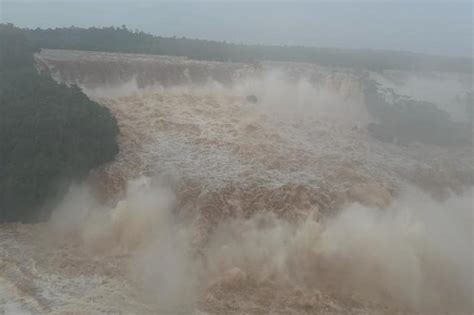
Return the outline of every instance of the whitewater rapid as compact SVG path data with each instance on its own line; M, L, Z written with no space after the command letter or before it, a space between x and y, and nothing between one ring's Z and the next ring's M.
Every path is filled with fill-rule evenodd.
M14 224L0 225L0 310L8 314L75 313L142 314L259 314L271 312L277 314L383 314L452 312L468 313L472 310L473 222L472 193L474 166L471 147L444 147L415 143L402 146L378 141L368 135L366 125L373 121L364 104L362 85L368 77L419 99L445 87L444 99L453 100L467 91L469 80L460 74L372 73L346 69L327 69L313 65L274 63L255 65L194 61L183 58L75 51L45 50L36 56L39 70L48 70L60 82L79 85L89 97L109 108L118 120L120 152L115 161L92 173L87 182L73 186L49 222L31 225ZM459 115L459 104L453 101L452 117ZM258 101L249 102L249 94Z

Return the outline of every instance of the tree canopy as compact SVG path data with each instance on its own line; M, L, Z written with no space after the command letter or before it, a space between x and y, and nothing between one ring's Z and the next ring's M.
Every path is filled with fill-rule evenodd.
M378 71L387 69L471 72L473 64L471 58L454 58L413 53L392 51L360 50L330 48L251 45L234 44L222 42L173 37L169 38L147 34L141 31L132 31L123 26L121 27L85 28L73 27L63 28L26 30L31 42L42 48L83 50L183 56L199 60L245 62L256 62L264 60L314 63L326 66L342 67L373 70Z
M34 66L33 53L38 49L27 37L23 31L11 25L0 25L0 102L0 221L29 221L38 219L47 213L48 203L58 197L70 181L83 178L93 168L112 160L118 152L116 137L118 133L117 122L108 109L88 99L78 87L58 84L47 74L39 74Z

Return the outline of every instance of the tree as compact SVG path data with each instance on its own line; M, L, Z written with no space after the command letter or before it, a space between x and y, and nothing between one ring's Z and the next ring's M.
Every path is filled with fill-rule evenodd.
M58 199L70 181L83 179L90 170L112 160L118 152L116 137L118 133L117 122L108 109L92 101L76 86L68 87L57 83L47 74L39 74L35 69L33 59L34 45L31 45L22 31L10 25L0 25L0 39L2 43L0 51L0 221L32 221L47 216L48 205Z

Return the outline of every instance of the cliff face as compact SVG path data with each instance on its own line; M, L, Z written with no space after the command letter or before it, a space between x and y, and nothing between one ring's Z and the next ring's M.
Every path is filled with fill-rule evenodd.
M424 72L387 70L380 72L321 67L317 65L279 62L264 62L252 64L216 62L191 60L184 57L77 51L43 49L35 58L39 69L49 71L58 81L68 84L77 84L92 94L96 90L101 90L110 98L114 91L126 95L136 90L149 90L186 85L209 85L230 87L252 78L264 78L277 69L289 80L296 81L303 79L314 85L324 84L345 97L357 98L361 93L367 80L373 80L400 95L407 96L415 100L433 102L440 110L446 110L455 120L462 121L466 113L466 103L472 103L472 76L468 73Z
M122 85L134 80L137 88L141 89L152 86L168 87L183 84L202 84L208 81L214 81L224 84L231 84L239 71L244 71L252 67L241 64L196 61L181 57L145 55L98 52L51 50L46 49L36 56L37 63L41 69L46 69L51 72L58 81L70 84L77 84L87 89L112 87Z

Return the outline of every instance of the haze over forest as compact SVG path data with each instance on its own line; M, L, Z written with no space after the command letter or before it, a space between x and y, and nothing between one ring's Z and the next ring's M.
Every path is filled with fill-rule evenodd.
M430 54L468 57L472 56L472 1L419 1L415 2L397 1L358 1L276 2L269 6L269 1L258 2L228 1L201 2L169 1L94 1L94 6L88 1L53 1L43 0L9 1L0 1L0 23L12 23L20 27L37 28L68 27L72 25L81 27L98 26L120 26L125 24L128 28L162 36L172 36L254 44L295 45L360 49L377 49L418 52Z

